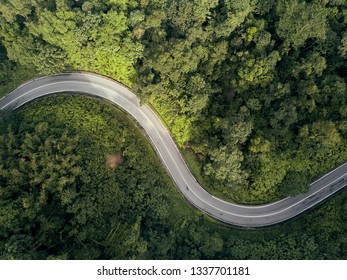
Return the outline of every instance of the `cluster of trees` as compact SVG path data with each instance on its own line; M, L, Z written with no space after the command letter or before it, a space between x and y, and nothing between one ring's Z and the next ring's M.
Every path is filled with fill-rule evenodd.
M310 181L347 159L347 0L194 0L190 1L178 0L1 0L0 5L0 97L22 81L34 76L72 70L86 70L106 74L132 87L144 102L152 104L167 124L178 144L191 161L197 176L214 194L246 203L264 202L305 191ZM218 226L208 222L185 203L163 171L147 142L120 112L108 105L80 98L58 98L54 100L46 100L13 115L1 115L0 125L0 258L122 258L174 259L201 258L346 258L346 193L323 207L283 227L253 233ZM115 168L109 168L106 160L115 155L119 158Z
M337 259L346 258L346 226L347 192L341 194L318 209L280 227L269 229L250 231L232 228L214 223L192 208L177 191L145 138L125 114L107 103L80 96L63 96L41 100L12 114L2 114L0 122L0 259L238 259ZM123 157L117 166L112 168L106 163L110 153Z
M194 171L200 172L210 189L242 202L263 202L283 196L297 194L307 190L309 181L347 159L346 146L346 104L347 100L346 71L346 45L347 1L306 1L302 0L260 1L208 1L201 3L167 0L164 7L153 3L146 8L146 14L156 14L164 10L161 23L146 30L142 40L144 47L143 56L138 64L137 92L157 108L171 129L179 145L193 153L200 167Z
M1 121L0 156L0 258L58 258L79 259L118 258L122 259L141 258L151 258L154 254L166 256L171 247L170 231L180 227L186 218L192 211L180 196L163 169L147 141L124 114L112 106L103 102L77 96L44 100L12 115L4 115ZM116 167L111 168L107 163L108 156L117 154L123 158ZM167 244L159 250L161 244ZM172 213L173 208L178 209Z
M345 160L347 106L346 102L347 4L345 0L324 1L286 0L275 1L241 0L208 1L146 0L83 0L79 1L61 0L5 0L0 3L0 93L5 91L11 82L19 80L24 75L45 74L74 69L100 72L115 78L134 88L142 99L152 104L167 123L180 147L193 154L195 171L205 185L213 191L241 202L266 202L281 196L302 192L306 188L296 178L302 177L305 183Z
M68 69L80 69L101 72L130 85L130 78L134 73L134 63L141 54L142 46L128 28L137 24L145 16L134 8L139 5L134 1L126 1L102 0L95 1L37 0L7 0L0 3L1 44L6 50L6 54L9 60L30 68L34 67L36 72L44 74L59 72Z

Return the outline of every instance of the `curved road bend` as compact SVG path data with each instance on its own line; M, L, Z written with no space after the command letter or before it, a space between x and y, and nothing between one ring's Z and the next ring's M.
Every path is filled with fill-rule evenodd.
M80 92L106 99L122 108L135 118L146 132L161 159L178 187L183 194L194 206L215 218L226 223L244 227L261 227L275 224L289 219L312 207L347 185L347 162L323 176L311 184L309 192L294 197L290 197L277 202L259 206L249 206L230 203L217 198L205 191L198 183L188 168L170 134L150 107L146 105L140 106L138 98L126 87L114 81L97 75L78 73L68 73L59 75L40 78L27 82L0 100L0 109L13 110L39 97L61 92Z

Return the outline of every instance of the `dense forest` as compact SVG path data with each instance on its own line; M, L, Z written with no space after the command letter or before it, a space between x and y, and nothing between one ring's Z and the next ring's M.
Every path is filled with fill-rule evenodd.
M90 1L48 0L2 0L0 4L1 45L0 90L4 93L25 77L71 70L89 70L108 75L133 88L143 101L152 104L166 122L202 185L214 194L240 202L255 203L270 201L279 197L301 193L307 189L309 181L347 159L346 141L347 131L346 77L347 39L347 4L345 0L288 0L271 1L237 0L179 1L175 0L96 0Z
M85 97L75 96L62 96L40 100L12 114L2 114L0 124L1 135L0 140L0 259L336 259L347 258L346 236L347 228L347 193L343 192L320 207L295 220L270 229L244 230L221 225L191 207L175 187L147 140L128 117L112 105Z
M25 80L36 76L74 70L92 71L112 77L132 88L142 101L152 105L166 123L200 183L214 195L243 203L262 203L306 191L310 181L347 159L347 0L189 0L0 0L0 97ZM187 218L177 217L177 225L167 218L168 209L178 209L173 215L181 216L180 209L171 198L179 196L167 177L147 178L152 166L159 168L149 146L141 156L133 141L146 141L129 137L133 130L111 119L109 106L75 99L76 105L62 99L43 102L12 115L4 115L1 126L0 199L1 253L3 257L24 258L228 258L330 258L347 257L344 243L346 202L345 193L317 211L295 221L286 228L290 234L278 229L278 236L259 231L256 238L251 231L244 234L212 224L184 205ZM89 124L78 118L78 109L89 115ZM105 169L105 156L109 154L114 170ZM103 196L105 191L112 192L119 202ZM132 153L136 161L129 163L126 153ZM121 253L122 241L132 243ZM100 174L93 175L93 164L99 167ZM155 208L155 214L146 212L146 206ZM64 109L59 109L58 102L67 102ZM99 133L88 138L86 130ZM145 186L139 187L139 178L146 180ZM68 114L70 123L64 123L64 114ZM64 249L56 236L66 241ZM134 183L125 185L127 175ZM299 221L306 224L304 230L298 226ZM104 140L117 138L114 144ZM211 235L204 245L206 235Z

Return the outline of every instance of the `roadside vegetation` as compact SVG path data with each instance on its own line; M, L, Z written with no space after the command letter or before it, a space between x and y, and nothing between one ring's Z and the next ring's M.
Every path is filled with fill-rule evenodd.
M242 203L260 204L306 191L310 181L347 160L347 0L193 0L189 1L179 0L2 0L0 4L0 98L24 81L38 76L74 70L91 71L107 75L131 87L142 100L151 104L169 128L199 181L214 195ZM266 230L241 230L219 225L187 205L162 168L147 141L120 111L107 104L78 97L59 97L38 102L12 114L2 114L0 128L0 250L1 258L150 258L237 258L347 258L346 235L347 196L345 191L317 209L291 222Z
M98 72L112 77L133 88L143 101L150 102L165 121L181 149L185 149L195 173L203 185L216 195L243 203L263 203L288 195L293 195L306 191L310 181L347 159L347 104L346 69L347 47L347 0L322 1L286 0L275 1L241 0L178 1L168 0L149 1L97 0L70 1L66 0L5 0L0 3L0 95L4 93L26 78L76 69Z
M130 118L114 106L102 101L74 95L64 95L39 100L13 113L2 113L0 123L0 259L7 259L295 259L338 259L347 258L346 241L347 193L343 192L317 208L294 220L268 229L249 230L234 228L217 222L191 207L175 187L146 139Z

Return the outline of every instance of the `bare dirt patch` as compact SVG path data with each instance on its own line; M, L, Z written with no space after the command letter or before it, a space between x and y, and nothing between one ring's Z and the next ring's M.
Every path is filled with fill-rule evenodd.
M107 155L106 160L106 165L111 169L115 169L119 166L124 162L124 159L120 153L115 153L117 154L111 154Z

